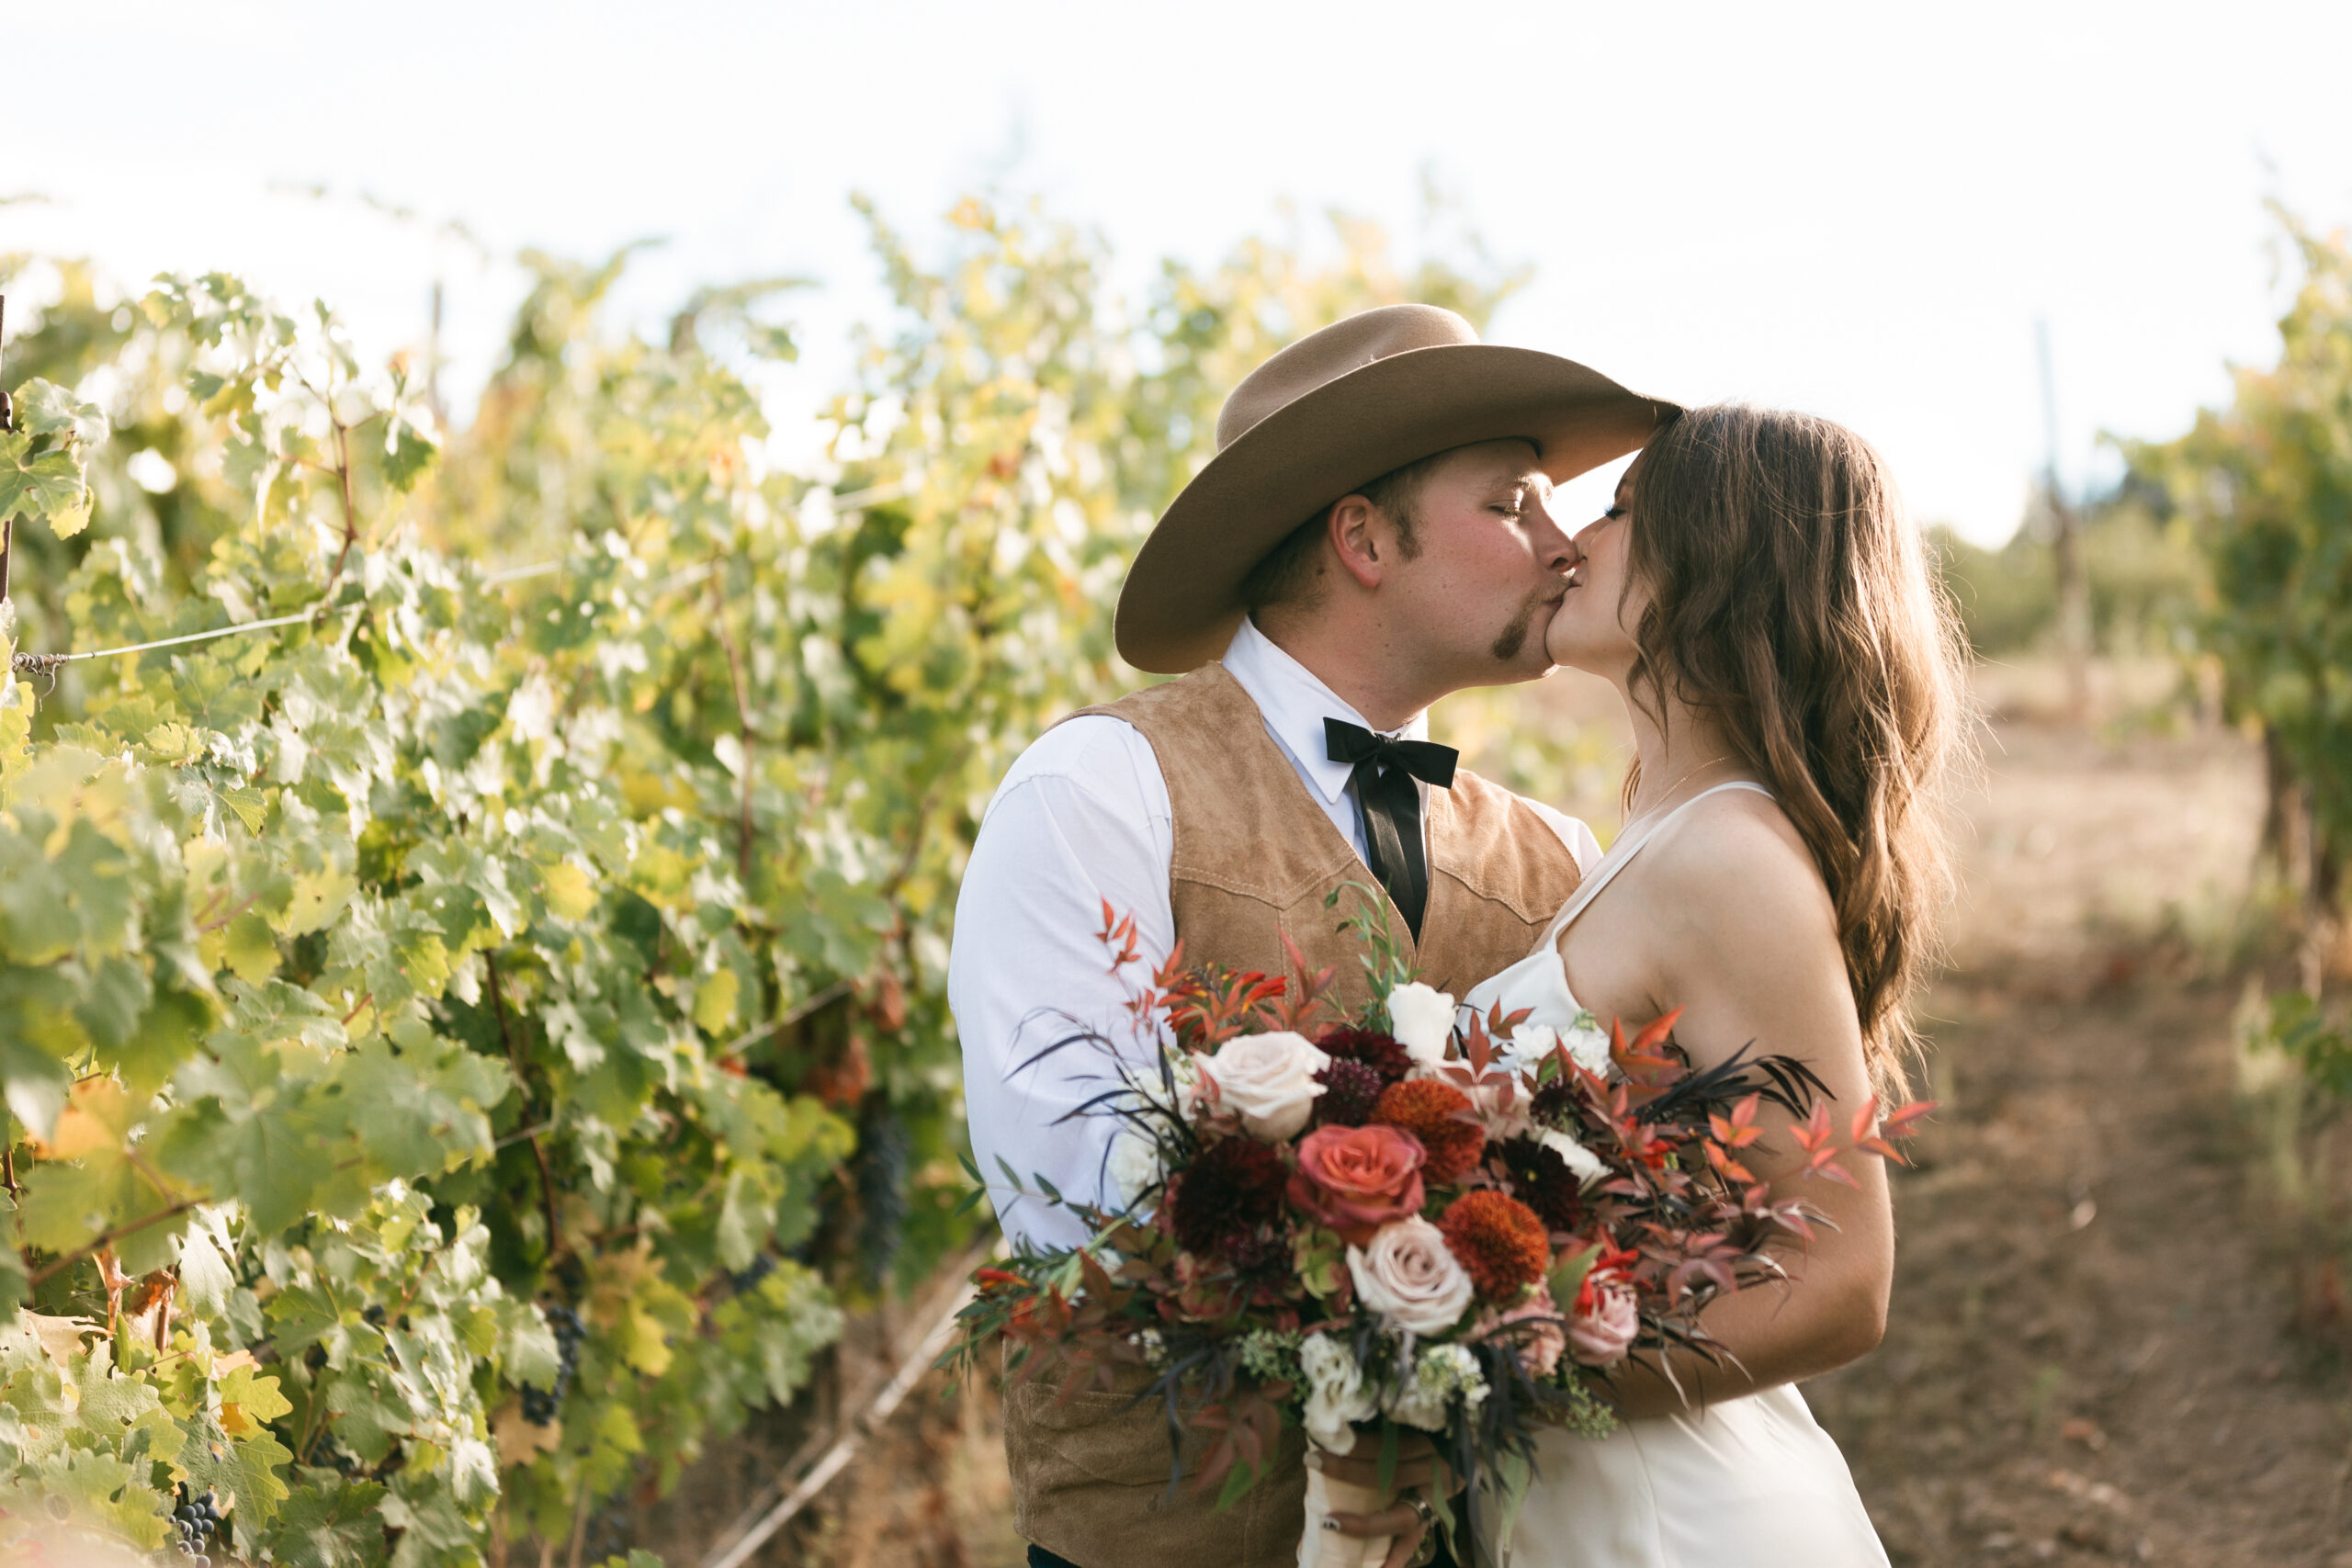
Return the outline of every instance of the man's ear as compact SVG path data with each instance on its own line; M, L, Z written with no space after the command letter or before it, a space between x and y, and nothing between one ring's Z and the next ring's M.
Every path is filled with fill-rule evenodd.
M1378 587L1394 555L1395 536L1386 519L1365 496L1351 493L1333 504L1327 518L1328 536L1342 569L1365 590Z

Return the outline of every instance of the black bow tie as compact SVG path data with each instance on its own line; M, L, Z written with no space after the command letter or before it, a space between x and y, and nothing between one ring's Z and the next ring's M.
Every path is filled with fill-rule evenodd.
M1365 829L1366 861L1418 940L1430 887L1417 778L1440 787L1451 788L1458 758L1456 750L1427 741L1386 739L1350 722L1326 717L1325 724L1329 759L1351 764L1351 782Z
M1384 771L1398 769L1435 786L1451 788L1460 754L1456 749L1424 740L1393 739L1378 735L1359 725L1328 716L1324 721L1329 759L1359 766L1370 761Z

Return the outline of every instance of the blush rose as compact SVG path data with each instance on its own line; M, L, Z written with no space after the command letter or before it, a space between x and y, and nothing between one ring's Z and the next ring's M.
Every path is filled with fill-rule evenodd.
M1350 1247L1347 1262L1360 1301L1391 1331L1425 1336L1444 1332L1458 1321L1475 1293L1472 1280L1448 1247L1442 1232L1431 1223L1415 1216L1379 1228L1368 1247Z
M1298 1145L1298 1167L1289 1180L1288 1198L1292 1205L1338 1233L1352 1246L1367 1245L1380 1226L1417 1214L1426 1199L1420 1168L1426 1157L1422 1145L1409 1131L1376 1122L1361 1128L1331 1125L1316 1130Z
M1485 1338L1510 1329L1506 1337L1521 1361L1532 1373L1548 1378L1555 1372L1560 1359L1568 1348L1567 1335L1557 1308L1546 1286L1538 1285L1527 1301L1509 1310L1483 1314L1474 1329L1473 1337Z
M1618 1280L1586 1280L1567 1325L1570 1354L1577 1363L1599 1368L1612 1365L1625 1357L1639 1329L1638 1303L1631 1286Z
M1283 1142L1295 1135L1309 1121L1315 1099L1326 1091L1315 1076L1330 1064L1329 1056L1302 1035L1289 1031L1239 1035L1226 1042L1213 1056L1199 1058L1203 1075L1216 1084L1219 1102L1239 1113L1245 1132L1263 1142Z

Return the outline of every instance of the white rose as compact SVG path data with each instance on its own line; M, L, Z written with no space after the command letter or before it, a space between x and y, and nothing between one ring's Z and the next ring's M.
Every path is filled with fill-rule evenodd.
M1561 1038L1571 1056L1585 1070L1605 1078L1609 1076L1613 1066L1610 1051L1610 1038L1607 1032L1598 1028L1589 1012L1582 1012Z
M1356 1440L1351 1423L1371 1418L1379 1408L1372 1392L1365 1386L1362 1369L1344 1344L1327 1334L1309 1334L1300 1346L1300 1359L1309 1389L1304 1421L1307 1433L1318 1447L1339 1455L1351 1452Z
M1561 1042L1560 1032L1547 1025L1523 1024L1503 1044L1498 1054L1503 1066L1517 1076L1532 1081L1542 1062L1550 1057Z
M1346 1258L1358 1297L1392 1331L1430 1336L1452 1327L1469 1303L1474 1284L1434 1224L1417 1216L1381 1226L1367 1247L1349 1247Z
M1540 1145L1557 1156L1577 1178L1581 1186L1589 1187L1609 1176L1609 1168L1600 1157L1568 1134L1555 1130L1546 1130L1539 1138Z
M1444 1061L1456 1011L1453 997L1419 982L1409 982L1390 991L1385 999L1393 1033L1415 1063L1433 1067Z
M1326 1090L1315 1076L1329 1064L1329 1057L1303 1036L1290 1031L1235 1036L1200 1064L1204 1074L1216 1084L1222 1104L1238 1112L1248 1134L1263 1141L1281 1143L1303 1130L1312 1112L1314 1100Z
M1456 1396L1472 1411L1487 1398L1490 1391L1471 1352L1457 1344L1425 1347L1415 1364L1410 1376L1393 1388L1382 1405L1386 1416L1403 1424L1433 1432L1442 1432L1448 1424L1449 1407Z
M1107 1195L1116 1208L1131 1212L1143 1194L1162 1180L1165 1173L1157 1141L1131 1123L1123 1122L1115 1133L1105 1160Z

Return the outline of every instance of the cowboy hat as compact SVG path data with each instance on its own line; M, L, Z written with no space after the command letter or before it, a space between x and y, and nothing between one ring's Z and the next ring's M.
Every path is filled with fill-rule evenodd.
M1240 381L1219 412L1216 455L1177 496L1148 536L1125 581L1114 619L1116 645L1125 660L1148 672L1182 673L1222 654L1246 612L1238 593L1250 569L1316 511L1382 474L1457 446L1509 437L1535 445L1541 468L1556 484L1639 447L1677 405L1635 394L1586 367L1549 354L1480 343L1467 320L1438 306L1406 304L1367 310L1326 327L1283 349Z

